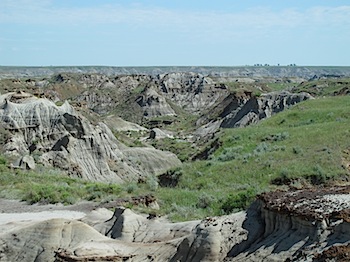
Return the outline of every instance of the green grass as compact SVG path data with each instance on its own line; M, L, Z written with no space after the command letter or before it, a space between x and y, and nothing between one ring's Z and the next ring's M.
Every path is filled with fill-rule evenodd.
M182 161L186 161L198 151L198 149L192 145L193 144L184 140L172 138L163 138L161 139L157 139L153 140L152 145L153 146L158 149L172 152L172 153L176 154L178 158Z
M292 89L296 92L307 92L314 96L330 96L337 95L339 91L340 92L345 89L345 90L349 91L350 87L350 78L342 78L338 79L330 78L331 79L326 79L316 80L304 82L300 84L294 88Z
M6 167L6 162L2 156L0 159L0 197L5 198L24 200L31 204L39 202L46 203L54 203L73 204L82 200L86 200L102 202L128 196L127 187L115 184L109 184L93 182L70 178L60 173L59 171L45 170L45 172L38 172L19 170L13 170ZM138 188L136 188L133 193L138 193Z
M198 214L207 215L219 215L245 208L249 202L253 200L255 194L276 188L279 183L300 183L321 184L342 178L349 175L349 170L345 170L342 165L343 151L350 148L350 121L348 112L350 111L350 97L329 97L306 101L255 125L244 128L230 129L223 130L221 134L222 146L207 161L198 161L184 164L182 168L182 176L176 189L157 191L159 199L180 199L176 203L177 208L187 214L188 209L192 210L192 218L196 218ZM198 205L199 197L202 193L209 195L211 200L205 207ZM165 201L164 208L172 215L173 209L169 202ZM176 214L173 219L180 219Z
M293 88L293 87L298 84L283 82L276 82L272 83L267 83L268 88L269 88L273 91L280 91L289 89Z

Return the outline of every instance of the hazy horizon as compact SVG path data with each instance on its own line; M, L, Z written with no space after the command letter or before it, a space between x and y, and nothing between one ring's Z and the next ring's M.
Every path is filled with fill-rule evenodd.
M241 1L189 1L179 0L170 2L158 0L121 1L105 0L0 0L0 66L32 66L37 67L58 66L111 66L116 67L189 66L210 67L251 66L255 64L311 66L348 66L350 59L348 48L350 41L350 3L345 0L326 1L322 0L303 1L299 0Z

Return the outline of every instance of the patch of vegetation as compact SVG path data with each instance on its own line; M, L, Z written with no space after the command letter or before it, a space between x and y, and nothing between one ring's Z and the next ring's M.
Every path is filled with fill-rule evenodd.
M136 95L141 94L145 91L146 87L144 85L140 85L135 88L131 90L131 94Z
M124 185L110 184L87 181L68 177L59 171L47 170L43 167L42 172L38 172L21 170L15 170L11 169L6 166L6 158L0 156L0 197L5 198L24 200L31 204L36 203L55 203L72 204L84 200L102 202L132 195L149 190L155 190L157 189L151 181L143 188L137 184L131 183Z
M253 188L250 188L246 190L235 194L231 194L226 198L221 207L223 211L227 214L244 209L245 209L255 200L256 192Z
M128 130L130 131L117 131L113 132L114 136L121 142L127 146L132 147L143 147L147 146L147 145L143 143L140 139L145 136L145 133L142 131L132 131Z
M157 139L153 140L152 145L153 146L158 149L172 152L172 153L176 154L181 161L185 161L189 160L190 157L196 153L198 149L191 143L184 140L172 138L164 138L160 139Z
M267 83L267 85L272 91L276 91L289 90L296 86L298 84L292 83L291 83L288 81L282 81L278 82L271 82Z
M268 92L272 91L266 83L256 83L258 82L251 83L236 81L234 82L224 82L225 86L227 87L229 91L233 93L237 93L250 92L258 96L263 92Z
M320 79L304 82L293 88L293 92L307 92L314 96L322 97L323 96L328 96L343 95L350 94L350 78L327 78L325 79Z

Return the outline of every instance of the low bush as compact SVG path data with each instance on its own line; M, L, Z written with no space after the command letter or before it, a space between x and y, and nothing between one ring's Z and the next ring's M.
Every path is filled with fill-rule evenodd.
M236 211L242 210L246 208L252 203L255 198L257 192L253 189L251 188L244 191L242 191L236 194L230 194L223 203L221 207L225 214L228 214L233 212Z
M195 205L199 208L207 208L211 206L215 201L215 198L211 195L205 192L204 192L199 195L197 204Z
M237 146L235 147L225 148L221 154L217 157L217 160L223 162L232 160L237 159L240 157L240 151L244 148L241 146Z
M7 161L4 157L0 156L0 166L6 166L7 162Z

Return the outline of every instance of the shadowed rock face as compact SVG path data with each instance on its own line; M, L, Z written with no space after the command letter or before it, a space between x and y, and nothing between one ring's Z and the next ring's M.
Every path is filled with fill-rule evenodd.
M9 226L0 224L0 261L160 261L322 261L326 257L341 261L348 249L350 228L349 219L350 187L339 187L337 188L323 188L285 192L265 193L246 211L220 217L209 217L201 221L191 221L179 223L171 223L159 217L135 214L129 209L117 208L114 213L105 209L96 209L79 220L55 219L39 222L13 223Z
M260 97L251 96L247 97L246 101L242 103L238 103L236 108L233 108L231 112L226 115L220 127L228 128L237 127L243 127L248 125L252 123L255 123L262 119L270 117L274 114L282 111L287 108L305 100L312 99L312 96L306 93L295 94L285 91L283 92L276 92L264 94Z
M37 161L46 165L57 167L64 170L71 176L97 181L120 182L134 180L161 173L170 168L180 164L180 162L175 155L151 148L128 148L117 140L105 124L100 123L96 126L91 125L85 118L76 113L74 109L66 102L61 106L57 106L49 100L35 97L24 93L8 93L0 97L0 117L2 125L11 132L10 138L6 141L4 148L6 153L19 156L31 154L35 156Z
M200 136L205 136L216 132L220 127L225 128L229 128L244 127L258 122L263 119L268 118L277 113L300 102L313 98L309 93L298 93L296 94L285 91L281 92L275 92L264 94L258 97L249 92L244 92L241 94L231 94L226 97L212 109L210 114L202 116L196 123L200 126L195 133Z

